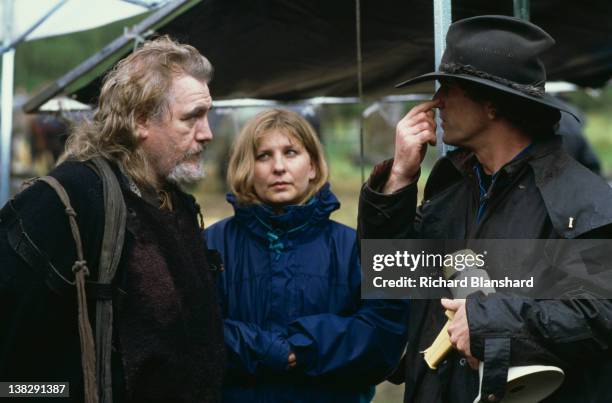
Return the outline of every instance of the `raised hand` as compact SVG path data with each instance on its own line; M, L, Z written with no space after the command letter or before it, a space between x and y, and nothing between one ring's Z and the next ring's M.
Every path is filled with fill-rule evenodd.
M419 170L426 153L427 148L427 144L436 145L436 131L435 114L433 110L438 104L440 100L435 100L425 102L418 105L411 109L398 123L396 127L395 147L394 160L390 176L384 188L384 193L391 193L413 182Z

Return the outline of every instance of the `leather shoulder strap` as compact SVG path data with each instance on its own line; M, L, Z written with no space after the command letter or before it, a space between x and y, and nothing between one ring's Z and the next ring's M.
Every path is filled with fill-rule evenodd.
M69 196L64 188L57 179L51 176L45 176L38 179L46 183L56 192L62 203L65 207L65 211L68 216L73 237L76 245L77 257L72 269L75 275L78 303L78 324L81 348L81 360L83 373L85 394L85 402L90 403L98 403L96 372L95 346L90 321L89 321L85 287L85 277L90 274L83 256L83 250L81 238L78 226L76 220L76 213L71 205Z
M102 283L110 283L114 279L120 260L124 242L127 211L118 179L107 161L100 157L96 157L87 162L96 172L102 181L105 212L105 221L104 232L99 261L99 276L98 281Z
M96 171L102 181L105 212L105 220L104 231L100 254L98 272L98 285L109 285L114 279L122 253L124 244L127 210L118 179L107 161L100 157L96 157L87 162ZM96 345L97 371L99 382L101 401L105 403L112 403L112 379L111 356L112 349L113 315L112 299L98 298L96 308Z

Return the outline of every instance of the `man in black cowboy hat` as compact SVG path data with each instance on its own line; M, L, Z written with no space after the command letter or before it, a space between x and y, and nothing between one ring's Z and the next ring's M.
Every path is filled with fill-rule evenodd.
M555 42L545 31L530 23L506 16L480 16L459 21L451 25L447 35L447 46L438 71L408 80L398 86L436 79L442 85L432 100L416 106L397 124L394 158L375 167L360 196L359 230L361 238L492 239L539 239L612 238L612 191L605 182L577 163L563 151L559 140L553 133L562 108L543 93L547 74L539 56ZM484 401L496 401L503 398L508 366L554 361L564 368L566 378L561 386L547 401L612 401L612 389L607 384L612 378L612 301L582 298L546 300L520 298L509 300L472 293L466 300L414 301L411 306L411 332L405 358L406 402L473 402L479 391L478 372L474 370L480 360L492 369L485 376L481 391ZM445 142L459 148L439 160L428 178L422 205L417 209L417 181L427 146L436 143L434 110L439 109ZM456 312L448 331L454 349L435 371L428 368L420 352L430 345L445 321L444 308Z

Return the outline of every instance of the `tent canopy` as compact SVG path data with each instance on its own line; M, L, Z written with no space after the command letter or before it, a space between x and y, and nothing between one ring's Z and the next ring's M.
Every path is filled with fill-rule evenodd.
M256 98L286 101L320 96L353 97L358 95L357 74L357 33L355 0L210 0L196 1L178 3L190 3L189 9L170 18L162 11L135 28L142 33L153 27L158 34L166 34L193 45L209 58L216 68L211 90L215 99ZM431 0L380 0L361 2L361 20L359 24L361 39L364 96L373 98L410 91L432 91L434 85L426 83L417 88L396 90L393 85L403 80L430 71L434 68L433 7ZM612 71L612 3L608 0L586 0L581 2L562 0L531 0L531 21L548 31L557 41L556 47L544 55L549 80L563 80L583 86L600 87L610 79ZM108 47L85 62L98 66L95 73L79 67L58 80L46 90L32 98L25 106L26 111L34 111L44 102L57 93L75 94L77 100L86 103L95 103L103 73L111 64L103 52L113 54ZM455 0L452 4L453 21L475 15L490 14L513 15L513 0ZM118 46L113 62L132 48Z
M27 31L51 10L56 9L46 20L24 39L32 40L95 28L122 19L130 18L149 10L144 5L142 6L119 0L93 1L89 0L71 0L67 1L55 0L12 0L12 37L7 39L13 40ZM0 2L0 16L7 12L7 2ZM0 39L4 40L4 32L0 32Z
M3 0L0 4L0 17L2 21L0 37L2 44L0 51L2 55L2 75L0 107L1 112L0 123L0 206L8 199L9 193L11 141L12 135L13 94L14 60L15 48L21 41L89 29L148 11L150 3L141 0L137 5L118 0L110 0L93 2L85 0Z

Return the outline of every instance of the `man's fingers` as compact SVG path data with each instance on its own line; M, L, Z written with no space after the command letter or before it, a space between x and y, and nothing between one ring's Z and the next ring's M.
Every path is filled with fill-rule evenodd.
M422 112L426 112L430 110L436 106L439 102L439 100L435 99L437 100L433 100L422 103L414 107L410 110L406 116L407 117L411 117L416 115Z
M462 302L462 300L453 300L445 298L442 298L441 301L442 306L446 309L450 310L455 311L461 306Z
M435 125L434 121L426 120L421 122L416 126L422 131L425 130L430 130L434 129Z
M431 117L429 114L422 112L412 116L408 117L408 116L403 119L403 123L404 122L409 126L414 126L424 122L426 122L432 125L435 125L435 118Z
M471 368L475 370L478 370L480 361L474 357L466 357L468 363Z
M397 124L396 129L394 163L395 174L394 178L393 183L398 183L397 178L401 178L400 182L405 183L407 178L412 178L417 171L427 151L427 144L435 145L435 122L427 112L438 103L435 101L430 101L418 105L406 114ZM391 187L385 185L385 189L389 190Z
M398 127L398 135L403 136L415 136L425 132L435 133L436 124L433 121L426 120L419 122L402 122Z
M457 347L457 338L453 331L449 328L448 327L447 332L449 336L449 341L450 341L452 346L455 348Z
M421 143L424 144L428 144L434 146L436 145L436 136L435 132L429 129L424 131L419 132L416 136Z

